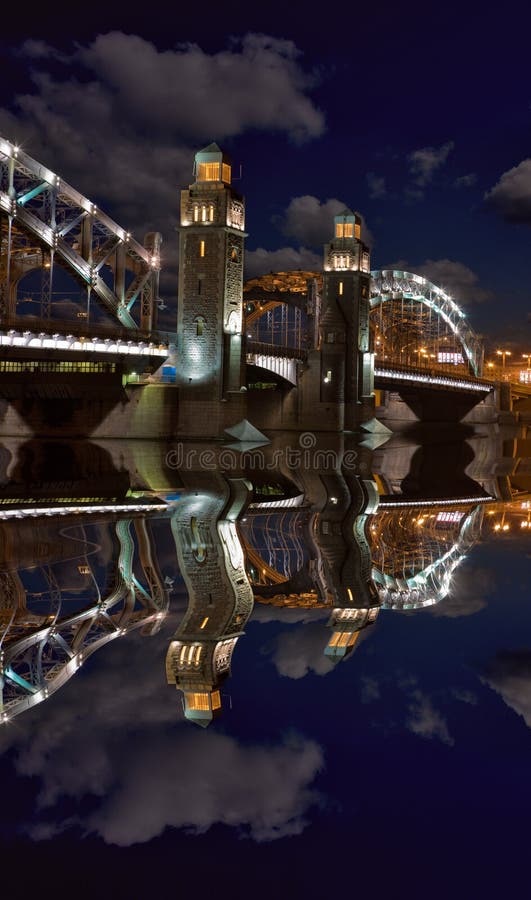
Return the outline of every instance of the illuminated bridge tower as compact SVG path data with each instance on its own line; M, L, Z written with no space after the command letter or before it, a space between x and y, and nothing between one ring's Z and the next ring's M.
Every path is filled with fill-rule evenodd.
M244 225L244 199L231 187L231 161L213 142L195 155L195 182L181 192L178 331L179 364L178 375L181 385L193 387L195 399L202 399L198 388L205 388L204 396L216 401L226 398L226 393L238 391L244 383L242 350Z
M370 345L369 320L370 296L370 256L368 247L361 241L361 218L346 208L334 221L334 239L325 245L324 256L323 301L321 321L321 402L338 405L344 409L342 427L346 430L355 430L362 423L374 417L373 370L373 356Z

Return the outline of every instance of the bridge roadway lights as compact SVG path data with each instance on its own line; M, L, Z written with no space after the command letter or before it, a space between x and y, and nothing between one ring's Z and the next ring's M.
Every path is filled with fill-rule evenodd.
M64 336L56 333L48 337L43 333L36 334L29 331L18 333L13 330L6 332L0 332L0 346L61 350L67 351L101 353L119 355L152 356L166 358L170 355L170 349L161 345L148 344L144 341L137 342L131 341L124 342L120 339L114 340L110 338L86 338L69 334Z

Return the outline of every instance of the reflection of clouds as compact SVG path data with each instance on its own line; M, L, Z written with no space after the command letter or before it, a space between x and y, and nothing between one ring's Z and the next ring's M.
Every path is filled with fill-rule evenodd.
M74 679L61 691L0 733L0 751L11 751L18 774L40 779L37 809L32 825L26 829L33 839L49 838L72 825L100 835L106 842L124 845L150 840L168 827L184 827L201 833L217 822L242 829L256 840L268 840L303 831L306 811L318 798L309 786L324 762L320 746L302 737L290 737L266 748L241 744L235 739L212 730L206 733L184 724L180 696L165 683L164 658L168 639L178 622L173 615L154 639L132 635L103 649L98 664L91 660L81 678ZM64 818L58 810L68 797L80 806L90 800L92 812Z
M318 624L308 624L301 628L284 632L275 639L269 651L279 675L295 679L301 679L311 672L321 675L327 674L334 668L334 664L324 653L330 634L328 629Z
M489 598L496 588L494 574L491 570L478 567L465 566L455 571L453 576L449 594L438 604L430 608L432 615L452 618L473 615L486 607Z
M500 651L488 665L482 676L482 680L501 696L506 705L523 717L527 725L531 728L531 650L524 649L515 651Z
M328 619L330 615L330 609L296 607L292 608L275 606L258 602L255 602L251 621L262 623L276 622L289 624L300 623L309 623Z
M454 741L449 732L447 724L441 713L436 710L430 698L425 694L419 690L414 690L411 695L411 702L408 708L409 717L406 721L406 727L414 733L422 737L430 739L437 739L449 745L453 745Z

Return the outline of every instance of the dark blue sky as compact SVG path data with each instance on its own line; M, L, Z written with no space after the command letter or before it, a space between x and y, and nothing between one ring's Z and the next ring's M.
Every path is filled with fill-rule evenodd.
M473 326L520 351L530 351L528 284L531 210L531 92L529 87L528 10L524 3L508 2L502 9L474 3L341 5L313 12L301 4L210 4L204 9L158 5L156 10L110 9L96 1L85 20L56 5L31 22L10 10L2 36L0 130L85 192L141 238L143 230L155 227L163 230L167 297L174 305L178 188L189 179L194 150L216 138L244 168L241 188L247 196L248 273L288 267L308 267L319 264L321 243L328 237L332 214L345 203L361 211L373 238L373 267L400 263L441 283L469 310Z

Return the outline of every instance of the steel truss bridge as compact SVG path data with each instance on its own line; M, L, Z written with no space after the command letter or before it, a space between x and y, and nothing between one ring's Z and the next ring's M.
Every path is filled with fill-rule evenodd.
M397 270L376 270L371 273L371 329L375 358L375 376L378 386L391 388L395 384L423 385L438 389L461 390L481 394L492 390L493 382L483 378L483 345L467 322L466 315L446 292L419 275ZM319 327L322 281L320 272L275 272L249 281L244 285L245 332L248 362L296 384L296 371L309 351L320 347ZM279 359L286 361L283 371Z
M159 233L146 234L143 246L88 199L53 172L7 140L0 138L0 313L1 343L40 339L50 331L49 323L53 313L52 303L54 279L68 276L84 297L83 316L89 319L92 302L109 315L124 332L117 336L125 343L133 337L152 347L157 312L161 237ZM17 316L17 304L24 292L23 284L29 275L33 280L32 293L39 275L39 314L33 327L29 318ZM80 329L88 336L83 350L90 350L91 339L97 331L88 320ZM67 330L56 339L67 340L73 337ZM21 324L26 319L30 329L21 332ZM114 334L100 334L103 342Z

